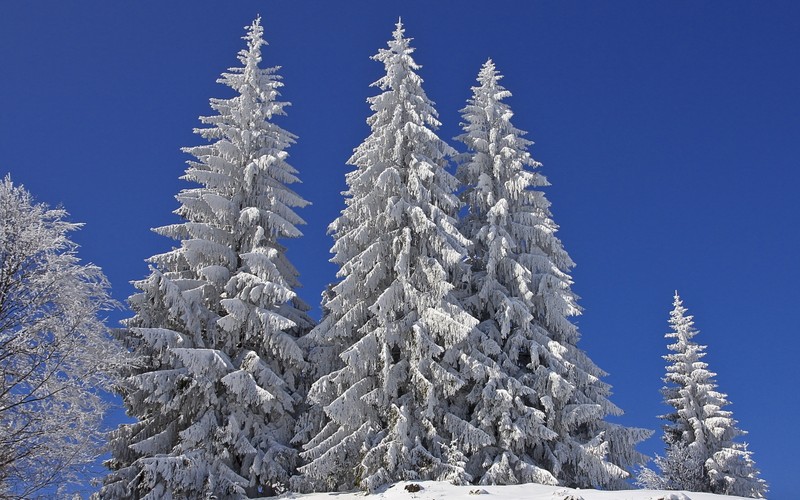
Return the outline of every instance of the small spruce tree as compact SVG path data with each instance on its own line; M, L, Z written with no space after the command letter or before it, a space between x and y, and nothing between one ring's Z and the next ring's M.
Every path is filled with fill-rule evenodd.
M767 484L760 476L745 444L734 442L734 439L747 433L737 428L731 412L722 409L729 404L726 395L716 390L715 373L709 371L707 363L703 362L706 346L697 344L693 339L699 333L676 291L669 323L673 330L665 335L674 342L667 347L672 352L663 357L668 363L664 380L667 385L662 390L665 402L675 410L660 417L665 420L663 439L666 445L666 458L658 457L655 462L661 471L660 475L649 469L643 469L639 476L639 484L649 488L682 489L763 499L767 491ZM699 469L685 466L689 462L700 465Z
M347 175L346 207L330 228L335 240L333 262L340 264L339 281L325 294L323 307L327 314L306 341L312 350L322 351L329 364L311 388L309 398L325 417L324 427L305 446L303 457L308 461L297 481L297 487L334 490L359 486L370 491L389 482L408 479L468 481L464 457L456 440L467 425L452 408L454 394L465 384L456 367L461 353L459 346L477 322L463 310L454 294L453 281L463 273L467 242L455 227L459 200L454 193L458 181L444 169L453 150L434 133L439 124L433 103L426 96L402 25L399 21L392 40L373 59L385 65L386 75L373 84L383 92L368 100L374 113L368 120L372 132L347 162L357 168Z
M123 336L138 360L120 388L127 411L137 422L119 427L112 444L112 457L106 464L112 469L99 496L106 498L245 498L283 491L295 466L296 452L289 444L295 424L295 409L301 399L298 377L306 364L295 338L311 327L305 305L296 298L297 275L278 240L302 235L296 226L304 222L293 210L308 203L286 186L298 181L295 169L287 163L287 149L296 138L272 122L274 116L284 114L286 103L277 100L281 83L275 68L260 69L263 29L258 18L247 29L247 47L238 54L243 67L232 68L217 81L235 90L236 97L209 101L217 115L200 118L208 127L195 130L211 144L184 149L194 157L183 178L201 185L178 193L180 223L162 227L155 231L181 242L179 247L151 258L151 276L134 284L141 291L129 299L135 316L127 321Z
M462 233L472 241L470 285L463 300L469 312L481 321L469 343L474 364L463 374L473 382L466 397L469 413L463 416L485 435L482 445L472 448L468 471L483 484L510 484L532 482L582 487L623 488L631 466L645 462L633 445L652 434L647 430L623 427L606 422L603 417L623 413L609 401L610 386L600 380L604 374L577 345L579 333L569 318L580 313L568 273L574 264L555 235L558 228L550 216L549 203L540 188L548 185L527 149L532 143L511 122L512 110L502 101L511 95L498 81L502 78L491 59L482 66L471 98L462 112L464 133L457 138L467 146L468 152L460 156L457 174L465 188L461 196L469 210L462 222Z

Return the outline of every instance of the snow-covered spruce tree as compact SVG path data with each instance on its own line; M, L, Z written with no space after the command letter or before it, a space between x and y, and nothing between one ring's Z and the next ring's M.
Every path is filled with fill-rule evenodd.
M201 185L179 192L181 223L162 227L156 232L180 241L180 247L151 258L151 276L134 284L141 291L129 299L136 316L126 321L126 340L139 360L120 390L128 411L139 422L119 427L113 445L112 470L101 492L101 498L246 498L284 490L295 467L296 451L289 446L295 423L295 409L301 398L297 391L298 375L306 365L295 338L311 327L305 306L294 295L298 277L277 240L301 236L296 226L304 222L293 210L308 204L286 186L297 181L295 169L286 162L288 148L295 137L271 122L274 116L284 114L285 103L277 100L281 83L275 68L260 69L263 29L258 18L246 30L247 47L238 54L243 67L232 68L217 81L234 89L236 97L209 101L217 115L200 118L209 127L195 130L211 144L184 149L198 160L190 161L184 179Z
M600 380L605 374L576 345L580 336L569 317L580 313L568 272L574 265L557 237L548 202L540 188L549 184L535 169L541 164L532 159L527 149L531 144L511 122L512 111L502 100L511 95L499 82L501 76L490 59L481 68L471 97L462 112L464 133L456 138L467 146L468 152L459 156L457 176L466 189L461 194L469 212L462 220L462 233L472 241L470 287L464 299L468 311L481 321L469 342L476 363L468 368L468 377L475 382L467 396L468 414L462 415L485 434L485 442L471 448L469 471L483 484L511 484L525 482L608 488L624 487L628 468L645 460L633 447L652 433L644 429L627 428L604 421L605 416L623 413L608 400L610 386Z
M666 445L666 458L656 458L656 465L662 470L660 475L649 469L640 472L639 483L645 486L669 489L682 489L756 498L763 498L768 487L757 470L746 445L732 440L747 433L737 428L731 412L722 409L729 404L726 395L716 391L715 373L709 371L707 363L702 361L706 346L697 344L693 339L697 334L692 315L688 315L676 291L669 322L673 330L665 335L674 342L667 347L672 352L663 357L668 363L665 379L666 385L662 390L666 404L673 407L674 411L660 417L668 422L664 427L663 439ZM700 464L699 470L685 467L685 463L691 461Z
M99 314L117 305L108 295L108 282L99 267L79 262L77 246L69 236L83 225L66 221L67 211L35 202L29 192L6 176L0 183L0 499L51 498L62 490L87 483L87 466L98 458L105 443L102 421L108 403L103 396L103 391L111 391L116 381L114 374L125 361L124 351L114 342Z
M374 113L368 120L372 132L347 162L357 168L347 175L346 207L330 227L335 240L333 261L340 265L339 282L325 295L326 316L310 337L314 344L340 352L339 363L313 384L308 397L323 410L328 420L322 431L306 444L302 455L307 461L297 482L298 487L337 489L359 487L370 490L392 481L412 479L467 481L464 457L456 440L469 425L452 412L453 395L466 383L456 372L460 345L477 322L461 308L454 294L452 281L463 272L467 242L454 226L460 200L454 195L457 179L446 171L447 157L455 152L433 132L439 125L433 104L426 95L402 25L399 21L392 40L373 58L385 65L386 75L373 84L383 92L368 100Z

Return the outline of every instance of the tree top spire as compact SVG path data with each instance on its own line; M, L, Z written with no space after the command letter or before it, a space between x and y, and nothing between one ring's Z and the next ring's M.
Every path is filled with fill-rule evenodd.
M263 37L263 27L261 24L261 17L259 13L251 24L245 27L246 31L246 35L241 38L248 41L248 47L251 51L259 49L261 45L267 44Z
M497 70L495 65L492 59L488 58L486 62L482 65L477 79L479 83L484 84L496 84L502 77Z
M399 41L404 39L404 25L402 21L402 17L400 15L396 24L396 28L394 32L393 31L393 36L396 41Z

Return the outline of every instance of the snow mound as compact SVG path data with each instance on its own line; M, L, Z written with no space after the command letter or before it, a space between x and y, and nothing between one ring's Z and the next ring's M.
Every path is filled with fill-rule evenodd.
M490 485L477 487L473 485L457 486L447 482L427 481L406 481L393 484L372 495L367 494L363 491L304 494L289 493L278 498L285 499L310 500L362 500L366 497L370 500L736 500L744 497L725 496L706 493L648 490L603 491L576 489L536 484L497 486ZM409 485L419 485L420 489L416 492L416 487Z

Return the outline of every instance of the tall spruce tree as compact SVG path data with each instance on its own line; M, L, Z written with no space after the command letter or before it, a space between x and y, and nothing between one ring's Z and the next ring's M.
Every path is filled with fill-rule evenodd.
M370 490L389 482L408 479L468 481L464 457L456 440L468 425L452 411L453 396L465 383L457 371L460 346L477 322L459 306L452 283L463 273L467 242L455 227L459 201L454 192L458 181L444 169L453 150L433 132L440 125L432 102L426 97L403 25L399 21L388 46L372 58L385 65L386 75L373 84L383 92L368 99L374 114L367 120L372 131L347 162L357 168L347 175L346 207L329 228L335 238L333 262L341 265L338 282L324 295L326 316L308 338L312 347L339 355L322 357L334 363L322 369L324 375L310 388L309 399L326 414L327 425L306 444L302 456L310 462L301 468L300 486L321 489L337 489L358 486Z
M676 290L669 323L673 330L665 335L675 343L667 345L671 353L663 356L668 363L663 392L665 403L675 410L660 417L665 420L663 439L666 445L666 457L658 457L655 462L661 470L661 475L647 468L640 474L639 483L647 487L670 489L684 489L756 498L763 498L767 491L767 484L760 476L746 444L734 442L734 439L747 433L736 427L737 421L732 418L732 412L722 409L729 404L726 395L716 390L715 373L708 370L708 364L702 361L707 346L697 344L693 339L699 332L694 327L693 316L688 314ZM698 468L686 468L685 463L696 463Z
M278 240L302 235L296 226L304 222L293 210L308 203L286 186L298 181L295 169L287 163L287 149L296 139L271 121L289 104L278 100L281 83L275 68L260 69L263 29L258 18L246 30L247 47L238 54L243 67L232 68L217 81L235 90L236 97L209 101L216 115L200 118L208 127L194 130L211 144L184 149L197 159L190 162L184 178L201 186L179 192L181 223L158 228L156 232L179 241L180 247L151 258L151 276L134 284L141 291L129 298L134 317L126 321L125 339L138 361L120 389L129 414L139 421L119 427L112 445L111 472L99 496L110 498L246 498L284 490L295 467L296 452L289 444L295 423L295 408L301 397L297 394L298 375L306 364L295 338L312 327L304 305L296 298L297 275Z
M469 152L459 156L457 176L465 188L461 195L469 211L462 221L462 233L472 241L470 286L463 300L469 312L481 321L469 343L474 364L465 375L474 382L467 398L469 413L466 417L490 439L471 454L468 471L484 484L509 484L528 482L584 487L623 487L630 466L644 462L644 457L633 449L635 444L652 434L647 430L626 428L603 421L605 416L623 413L608 400L610 386L600 380L605 375L577 345L579 333L569 318L580 313L568 273L574 264L555 235L558 226L553 222L548 202L540 188L549 184L535 169L541 165L532 159L527 149L531 144L511 122L512 111L503 100L511 95L499 82L501 76L490 59L481 68L471 97L462 112L464 133L456 138L467 146Z

